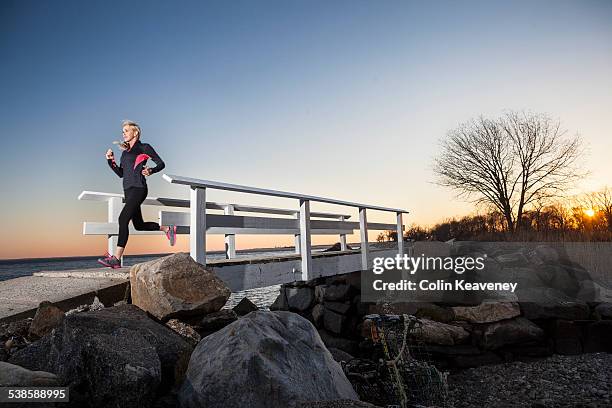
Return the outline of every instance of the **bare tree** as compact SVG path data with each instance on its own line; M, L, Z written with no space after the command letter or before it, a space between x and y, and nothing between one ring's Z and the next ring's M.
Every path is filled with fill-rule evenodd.
M577 164L582 154L582 145L579 136L567 137L566 131L561 129L560 123L543 114L507 112L498 119L489 119L481 117L469 121L450 131L446 139L442 143L442 153L435 161L434 170L438 177L438 184L454 188L462 197L473 197L476 203L491 206L503 214L508 231L515 231L521 228L524 211L532 204L559 195L572 184L584 175L579 171Z

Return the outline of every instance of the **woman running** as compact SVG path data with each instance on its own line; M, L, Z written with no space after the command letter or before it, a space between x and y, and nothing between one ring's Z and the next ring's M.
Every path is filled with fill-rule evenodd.
M126 120L122 124L124 142L119 145L123 152L118 166L115 161L112 149L107 150L106 157L108 164L115 173L123 180L124 198L125 204L119 216L119 234L116 255L105 254L108 256L97 260L103 265L114 269L121 267L121 258L124 252L129 233L128 225L131 220L135 229L139 231L164 231L172 246L176 242L176 226L161 226L155 222L144 222L140 206L147 196L148 191L145 177L161 171L165 166L164 162L150 145L140 142L141 130L137 123ZM149 158L157 165L152 168L147 167L146 162Z

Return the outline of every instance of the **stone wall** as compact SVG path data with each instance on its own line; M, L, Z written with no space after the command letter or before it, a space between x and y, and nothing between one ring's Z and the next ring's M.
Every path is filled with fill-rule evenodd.
M556 299L554 289L542 288L544 301L540 303L506 302L486 302L471 306L458 306L440 303L399 303L379 304L360 302L360 272L282 285L279 296L271 307L272 310L290 310L303 316L314 324L327 347L344 351L356 357L370 358L369 321L363 317L370 314L410 314L420 318L422 325L411 340L441 368L464 368L516 360L525 360L557 354L567 355L594 352L612 352L612 303L588 303L577 300L569 301L561 293Z

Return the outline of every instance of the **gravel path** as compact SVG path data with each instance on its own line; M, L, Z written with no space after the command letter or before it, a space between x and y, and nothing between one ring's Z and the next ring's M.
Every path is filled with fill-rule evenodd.
M565 356L555 355L549 358L528 363L516 362L468 369L449 376L449 405L456 408L469 407L612 407L612 353L594 353L574 356Z

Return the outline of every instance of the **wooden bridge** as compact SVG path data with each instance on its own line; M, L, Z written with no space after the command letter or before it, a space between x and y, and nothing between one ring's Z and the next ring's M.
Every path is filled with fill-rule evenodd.
M399 238L397 248L378 249L368 246L368 230L396 230L398 238L403 236L402 214L409 213L404 210L322 197L164 174L163 178L173 184L185 185L190 191L190 199L164 198L147 198L142 205L162 207L159 216L159 225L177 225L177 234L189 234L190 254L194 260L209 267L235 291L301 280L310 280L317 277L334 275L370 269L374 257L386 257L404 253L404 242ZM236 258L235 236L241 234L277 234L293 235L295 240L295 253L270 257ZM78 196L79 200L107 201L108 222L84 222L83 235L106 235L108 239L108 252L113 254L117 242L119 214L122 208L123 196L118 194L84 191ZM293 209L261 207L235 203L220 203L206 201L206 192L211 189L295 199L297 208ZM221 234L225 235L226 260L206 261L206 234ZM338 235L341 243L340 251L328 252L312 252L311 236L316 234ZM310 212L311 201L355 208L359 210L359 221L350 221L350 214ZM372 223L367 221L367 209L394 213L395 223ZM360 248L356 250L347 247L346 237L358 229L360 233ZM136 231L130 225L130 234L163 234L156 231ZM282 217L238 215L238 213L269 214ZM207 213L210 210L222 211L222 214Z

